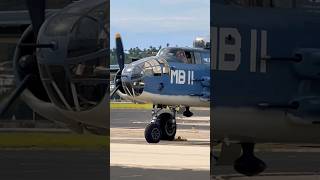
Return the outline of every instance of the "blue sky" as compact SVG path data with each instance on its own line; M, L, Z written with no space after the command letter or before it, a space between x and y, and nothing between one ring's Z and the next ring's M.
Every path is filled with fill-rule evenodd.
M111 40L110 44L112 49L114 46L114 37L116 32L120 32L123 39L125 49L133 48L137 46L141 48L149 47L150 45L158 47L159 45L164 46L168 43L172 46L191 46L194 39L198 36L209 36L210 30L210 0L111 0L110 11L110 23L111 27L110 32Z

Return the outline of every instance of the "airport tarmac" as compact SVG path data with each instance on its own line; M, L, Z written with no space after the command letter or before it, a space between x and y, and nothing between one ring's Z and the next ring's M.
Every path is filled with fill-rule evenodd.
M109 176L107 169L108 159L106 151L90 151L68 150L20 150L9 149L7 150L0 150L0 180L44 180L70 180L74 179L79 180L86 180L90 179L101 180L106 180Z
M176 135L187 139L187 141L162 141L156 145L151 145L146 143L143 136L145 126L151 117L150 110L113 110L111 116L111 180L117 180L128 179L132 180L167 179L184 179L188 180L197 179L210 179L209 174L209 169L200 167L209 167L209 126L201 125L204 121L200 120L200 125L189 125L187 121L185 125L180 125ZM258 176L250 177L246 177L235 172L232 166L213 166L213 171L214 175L212 179L223 180L221 179L232 180L315 180L320 180L320 147L310 147L282 146L282 148L275 147L263 149L257 152L257 156L266 162L268 167L265 172ZM195 112L196 117L208 116L208 112L200 110ZM192 165L187 163L193 163Z
M110 127L113 128L145 128L145 127L150 121L152 117L151 114L151 110L137 109L113 109L111 110L110 119L111 119L110 123ZM200 129L209 130L210 122L210 118L209 120L210 113L208 109L206 108L199 108L196 110L191 110L194 114L194 116L190 118L183 117L182 115L178 115L177 118L177 123L179 127L180 128L185 129L189 129L193 126L198 129Z
M111 180L126 179L138 180L163 179L169 180L184 179L189 180L210 179L209 171L210 167L210 162L209 157L210 151L209 144L210 137L209 110L198 110L194 111L194 118L177 118L178 128L176 137L180 137L180 140L172 141L162 141L158 144L147 144L144 138L144 128L151 120L151 110L123 109L113 109L111 112L111 120L110 124L111 128L110 160L111 168Z
M294 149L278 149L262 151L256 153L257 157L263 159L268 166L265 172L264 172L258 176L248 177L239 174L234 171L232 166L214 166L212 171L214 175L213 179L221 180L225 179L226 180L320 180L320 148L296 148Z
M163 141L158 144L147 144L143 136L145 124L136 122L148 122L149 110L113 110L118 114L111 114L112 118L111 125L111 160L110 174L111 180L142 180L159 179L174 180L178 179L191 180L210 179L209 172L209 126L184 125L178 130L177 135L183 138L179 141ZM57 150L53 151L48 150L26 149L15 150L11 149L0 150L0 179L8 179L12 180L25 179L29 180L46 179L75 179L79 180L94 179L108 179L107 171L108 153L104 151ZM235 172L231 166L213 166L214 179L241 180L320 180L320 146L279 146L275 148L258 150L257 155L267 163L268 167L265 172L258 176L250 177L245 177ZM206 113L199 111L198 117ZM203 118L200 122L204 123Z

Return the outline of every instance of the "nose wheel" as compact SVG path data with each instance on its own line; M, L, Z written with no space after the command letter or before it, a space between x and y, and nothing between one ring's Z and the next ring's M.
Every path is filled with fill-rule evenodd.
M170 107L170 112L164 110L162 106L156 108L152 111L152 119L151 123L146 126L145 131L145 138L148 143L157 143L161 141L159 140L167 140L171 141L175 139L176 131L177 128L175 116L176 116L176 108Z
M159 143L161 138L161 131L160 126L156 123L150 123L150 125L149 123L145 129L145 138L148 143Z

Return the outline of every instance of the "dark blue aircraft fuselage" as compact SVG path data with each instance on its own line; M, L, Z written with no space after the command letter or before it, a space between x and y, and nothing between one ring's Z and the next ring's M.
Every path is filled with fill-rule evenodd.
M145 58L132 63L125 68L122 73L122 82L127 95L128 95L134 100L142 102L147 102L155 104L172 105L199 106L208 106L210 97L210 63L209 50L193 48L165 48L159 52L157 56ZM180 51L183 51L187 56L183 58L174 55Z

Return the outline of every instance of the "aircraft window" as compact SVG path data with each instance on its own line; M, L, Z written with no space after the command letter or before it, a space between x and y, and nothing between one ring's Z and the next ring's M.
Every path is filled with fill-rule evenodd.
M164 66L163 69L163 74L169 74L170 73L170 69L169 66Z
M156 76L162 75L161 74L161 70L162 72L161 67L158 61L154 59L155 60L151 60L150 62L150 66L152 66L153 75Z
M189 63L188 60L187 56L185 52L186 51L181 50L176 51L176 55L175 53L176 58L180 60L184 63L188 63L187 64Z
M202 52L201 54L202 64L210 64L210 53L208 52Z
M69 15L63 14L61 15L57 15L49 22L45 31L45 34L49 36L64 36L70 33L72 26L79 17L80 16L73 15Z
M184 51L180 49L179 49L164 48L160 50L157 55L158 56L166 57L166 60L171 62L188 63L187 55L186 55L185 51Z
M91 12L90 13L89 15L95 18L96 19L100 19L102 23L105 19L106 21L106 15L105 11L106 5L104 2L104 5L102 5L96 6L98 7Z
M163 59L159 59L158 61L160 65L162 68L162 73L165 74L169 74L170 70L169 66L165 60Z
M196 64L202 64L201 54L198 52L196 52L194 53Z
M153 67L153 72L155 76L161 76L162 72L162 67L160 66L157 66Z
M151 61L147 61L145 62L144 62L142 67L144 70L145 75L148 76L152 76L153 74L153 67L151 63Z
M160 60L153 59L151 60L145 61L142 66L142 69L144 69L144 74L147 76L161 76L163 74L169 74L169 71L170 69L168 65L164 59L158 59Z
M188 51L185 51L185 53L187 61L185 61L189 64L195 63L194 62L192 57L192 53Z
M99 35L100 37L99 25L97 21L91 18L87 17L84 17L73 27L70 39L68 50L68 57L74 57L79 56L93 52L97 51L99 47Z
M162 56L166 54L167 52L167 50L166 49L162 49L158 52L157 56Z
M151 68L148 64L147 66L144 66L144 74L147 76L152 76L153 75L153 71L152 66ZM147 64L147 63L146 62L146 64Z

